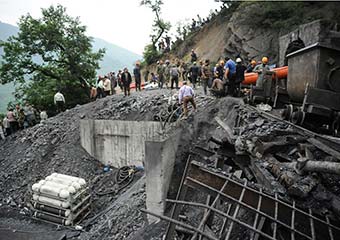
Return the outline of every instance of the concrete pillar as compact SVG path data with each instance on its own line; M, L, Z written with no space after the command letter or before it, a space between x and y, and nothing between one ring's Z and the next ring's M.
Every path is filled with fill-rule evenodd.
M181 130L177 130L177 131L169 136L162 138L156 138L145 142L145 162L146 184L146 206L149 210L159 214L163 214L165 207L165 201L169 187L174 166L176 154L181 133ZM158 221L158 219L152 216L148 215L149 224Z

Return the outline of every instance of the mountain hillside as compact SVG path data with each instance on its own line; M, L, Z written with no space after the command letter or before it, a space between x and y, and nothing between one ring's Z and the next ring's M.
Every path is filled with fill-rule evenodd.
M114 44L108 42L102 39L94 38L93 46L94 50L98 50L100 48L106 48L106 51L105 55L100 63L100 69L97 70L98 75L103 75L111 71L116 71L126 66L127 67L131 68L133 64L136 60L141 60L142 56L120 47ZM0 113L5 112L8 102L14 100L14 96L11 94L14 90L14 85L12 83L4 85L0 85ZM8 24L0 22L0 40L6 41L8 37L14 35L18 33L18 27ZM0 60L4 50L0 47Z
M263 55L269 56L270 62L277 63L278 59L279 43L279 37L286 34L295 29L301 24L307 23L319 19L331 20L340 23L340 4L333 2L244 2L240 3L234 2L234 8L229 9L227 8L221 11L206 24L201 28L190 33L183 42L179 43L176 48L172 51L174 56L168 56L173 57L183 58L188 61L190 58L190 53L191 49L195 49L200 59L209 59L214 63L221 57L229 56L235 58L239 55L245 59L255 58L259 61Z

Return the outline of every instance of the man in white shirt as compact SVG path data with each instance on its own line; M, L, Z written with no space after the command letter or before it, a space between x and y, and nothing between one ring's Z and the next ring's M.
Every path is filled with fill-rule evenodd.
M59 113L63 111L64 109L65 99L63 95L59 90L55 95L54 98L54 104L55 104L57 108L57 112Z
M111 94L111 81L105 76L103 84L104 90L104 97L105 97Z
M41 122L42 123L46 121L48 117L47 112L44 110L40 112L40 116Z
M184 81L182 86L179 91L179 104L183 104L184 118L186 119L188 115L188 103L190 102L195 110L196 110L196 105L194 99L194 90L189 86L187 86L187 82L185 81Z
M0 139L5 139L3 125L1 118L0 121Z

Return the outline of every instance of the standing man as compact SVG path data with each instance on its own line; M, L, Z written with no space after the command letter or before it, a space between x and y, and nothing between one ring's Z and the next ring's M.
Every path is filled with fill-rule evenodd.
M196 105L194 99L194 90L189 86L187 86L187 82L185 81L184 81L182 86L179 91L179 102L180 106L183 102L184 118L182 119L187 119L188 115L188 103L190 102L195 110L196 110Z
M122 84L123 82L124 95L126 96L130 96L130 85L132 81L132 79L131 75L128 70L126 66L124 69L124 71L121 76Z
M136 91L139 91L137 90L141 91L141 78L140 63L138 62L136 62L135 67L133 70L133 75L134 73Z
M0 119L0 139L4 139L3 140L5 139L4 132L3 121L4 120Z
M123 84L121 78L122 74L122 70L119 70L117 74L117 82L121 90L122 92L123 90Z
M268 65L268 59L267 57L263 57L262 59L262 63L261 64L256 66L253 71L258 73L258 78L256 82L256 87L258 88L262 88L263 90L265 101L267 103L269 103L271 97L272 77L270 69Z
M18 126L16 118L14 113L13 108L10 108L6 115L7 119L9 123L10 128L10 132L11 134L15 133L18 129L17 126Z
M107 95L111 95L111 82L110 80L106 75L103 81L104 91L104 97L109 96Z
M226 62L224 68L225 69L224 78L227 79L228 79L228 95L229 93L232 97L235 93L235 83L236 69L236 65L234 61L228 57L225 58Z
M159 88L161 89L163 88L164 80L165 66L164 68L163 62L164 61L160 60L158 65L157 68L157 72L159 83Z
M173 89L174 82L176 85L176 89L178 89L179 73L179 72L178 68L176 64L173 64L171 68L170 68L171 84L171 89Z
M110 74L111 88L111 92L113 96L116 92L115 89L117 85L117 81L116 77L115 72L111 72Z
M5 119L4 117L2 124L3 122L3 125L6 137L10 135L11 133L10 123L9 122L7 116L5 116Z
M208 59L206 59L204 64L202 68L202 83L205 95L207 95L207 89L208 83L211 77L210 60Z
M171 65L170 67L170 62L171 61L167 60L166 59L165 64L164 70L165 70L164 74L165 78L165 83L167 89L169 87L170 79L170 71Z
M236 61L236 70L235 79L236 91L236 95L237 97L240 96L240 86L241 84L244 80L244 75L247 69L247 68L244 64L243 66L242 60L241 58L237 58Z
M54 104L56 105L57 109L57 113L59 113L63 111L64 110L65 100L64 96L63 95L59 90L54 96Z
M196 89L196 85L199 73L200 68L198 67L196 62L193 62L193 64L190 68L189 72L191 77L192 85L193 83L193 88Z
M196 53L193 48L191 51L191 61L192 63L197 61L198 58Z
M98 98L102 98L105 97L104 90L104 81L102 77L100 75L99 78L97 82L97 93L96 97Z

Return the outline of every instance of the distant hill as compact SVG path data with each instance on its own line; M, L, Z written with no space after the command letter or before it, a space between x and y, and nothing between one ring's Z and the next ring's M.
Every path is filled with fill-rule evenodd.
M106 48L106 53L103 59L100 63L100 69L97 71L98 75L103 75L111 71L116 71L125 67L131 68L136 60L141 60L142 56L120 47L114 44L108 42L102 39L94 38L93 48L96 52L100 48ZM0 85L0 113L6 111L7 103L15 99L12 93L14 91L14 87L12 83L4 85ZM5 23L0 22L0 40L6 41L9 36L16 35L18 32L18 27ZM0 47L0 60L4 50Z

